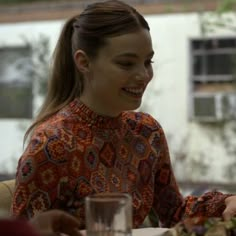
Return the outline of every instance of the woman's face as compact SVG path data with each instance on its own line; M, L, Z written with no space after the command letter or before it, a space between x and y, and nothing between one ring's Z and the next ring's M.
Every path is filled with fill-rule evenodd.
M144 29L137 32L115 37L109 38L108 37L106 46L101 49L95 59L89 61L88 71L85 76L85 84L84 91L80 99L93 110L100 114L111 116L116 116L125 110L132 110L136 109L140 106L143 94L147 85L153 77L152 63L153 51L150 32Z

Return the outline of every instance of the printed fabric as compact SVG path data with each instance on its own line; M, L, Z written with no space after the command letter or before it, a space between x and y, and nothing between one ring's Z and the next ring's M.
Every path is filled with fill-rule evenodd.
M81 224L81 230L85 227L84 199L88 195L100 192L123 192L128 193L132 196L133 210L133 228L139 227L151 210L157 215L163 227L171 227L184 218L204 215L217 217L221 215L225 207L224 200L228 195L217 192L209 192L200 197L190 196L184 199L180 193L172 170L167 143L163 130L158 122L149 115L141 112L124 112L114 118L102 116L94 113L77 98L36 128L25 151L19 161L16 176L16 186L11 210L13 216L31 218L39 212L55 208L64 210L76 216Z

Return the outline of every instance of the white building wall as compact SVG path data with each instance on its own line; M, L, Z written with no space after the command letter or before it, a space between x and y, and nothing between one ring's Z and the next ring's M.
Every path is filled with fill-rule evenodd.
M50 36L51 52L55 46L63 21L60 21L51 22L49 21L42 22L24 23L2 24L0 26L0 47L9 46L17 46L24 45L26 40L35 41L41 34ZM17 161L23 151L23 140L24 134L26 130L30 123L30 121L21 119L0 119L0 130L1 134L0 141L0 172L6 172L4 171L15 172ZM38 103L37 98L33 100L36 105Z
M149 15L145 17L151 26L151 32L155 54L154 59L154 78L147 90L143 100L143 105L141 109L150 113L161 123L166 133L173 160L174 158L174 153L182 149L189 155L188 160L201 157L203 153L207 154L207 158L203 161L211 165L209 172L205 175L200 174L191 168L187 168L181 163L175 166L176 175L180 178L186 178L191 175L193 179L199 179L218 181L224 180L222 168L226 161L226 153L218 138L211 139L207 130L203 130L196 124L189 122L188 117L189 90L190 86L189 79L190 58L189 51L189 39L201 36L198 14L190 13L192 14ZM51 22L41 22L10 24L4 24L0 25L0 46L5 45L11 45L15 46L23 43L22 36L34 40L41 34L50 36L51 51L55 46L63 21L64 20ZM11 162L7 163L9 159L15 158L19 158L22 152L22 144L24 132L18 128L21 120L0 120L0 128L1 134L0 141L0 169L6 168L15 170ZM217 31L219 35L229 35L230 32ZM187 134L187 140L183 140Z
M175 158L174 153L182 151L188 155L184 163L179 161L175 168L175 172L179 179L187 179L190 175L193 180L222 181L228 181L225 177L225 168L233 157L228 156L222 143L221 134L214 130L203 128L198 123L190 122L189 117L189 110L191 105L189 97L191 88L190 77L190 55L189 48L190 39L201 37L200 18L199 14L195 13L191 14L176 14L153 16L148 16L147 19L150 25L153 38L153 43L156 55L154 59L157 63L154 66L155 76L145 95L144 106L152 115L160 121L166 133L173 160ZM206 33L204 37L213 36L218 37L231 36L235 36L236 33L226 29L216 29L214 32ZM209 167L208 171L198 170L195 165L190 165L187 163L200 161ZM235 133L231 135L234 140L232 143L236 141ZM234 15L233 21L236 23Z

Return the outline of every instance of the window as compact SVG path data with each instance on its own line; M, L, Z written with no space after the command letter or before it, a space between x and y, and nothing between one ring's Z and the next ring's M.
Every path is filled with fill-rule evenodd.
M192 61L191 70L191 102L191 118L196 120L209 122L214 121L236 119L236 38L215 38L213 39L197 39L191 40L191 57Z
M0 59L1 57L0 66L0 118L32 118L33 99L32 88L33 88L31 72L32 70L31 55L31 51L29 47L5 47L0 49Z

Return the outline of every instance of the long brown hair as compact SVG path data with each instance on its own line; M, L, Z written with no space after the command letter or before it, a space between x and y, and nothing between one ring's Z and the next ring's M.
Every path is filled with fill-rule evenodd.
M24 140L25 141L32 130L74 99L82 94L83 90L83 76L76 68L73 57L74 53L79 49L83 50L91 59L95 58L99 51L106 43L107 38L125 34L136 31L142 28L150 30L148 24L142 15L139 13L132 7L120 1L113 0L109 0L104 2L100 2L88 5L86 9L79 15L73 17L66 22L63 28L56 46L53 59L52 70L51 77L49 81L48 90L45 100L38 115L35 120L26 132Z

